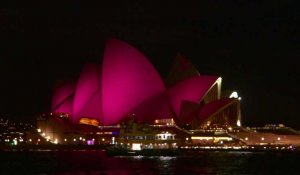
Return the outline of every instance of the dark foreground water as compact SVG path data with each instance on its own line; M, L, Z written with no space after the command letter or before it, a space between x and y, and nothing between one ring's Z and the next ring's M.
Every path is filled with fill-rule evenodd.
M182 175L201 174L226 174L230 175L235 174L300 174L300 154L295 152L291 153L287 153L235 152L200 152L193 155L174 157L143 157L139 156L133 157L107 157L103 151L24 151L8 151L6 152L0 152L0 174L55 174L68 175L72 174L85 175L104 174L115 175L142 174L146 175L157 174L178 174Z

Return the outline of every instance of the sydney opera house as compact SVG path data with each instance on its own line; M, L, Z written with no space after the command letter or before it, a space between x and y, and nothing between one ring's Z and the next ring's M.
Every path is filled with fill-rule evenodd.
M180 125L192 125L193 129L208 127L212 125L230 125L235 126L239 119L239 100L235 98L226 98L220 99L221 95L221 78L216 76L200 75L193 65L186 59L179 55L166 84L152 65L144 55L134 48L126 43L112 39L107 42L103 58L103 65L91 64L85 65L77 82L73 82L67 83L56 88L53 95L52 108L52 113L62 113L68 115L73 123L80 123L82 118L87 118L96 120L99 125L105 126L118 125L123 121L131 117L140 122L152 123L158 119L173 119ZM166 86L167 83L171 85Z
M87 144L125 142L141 140L149 140L159 144L167 141L172 144L178 144L178 141L185 142L201 137L196 134L202 131L232 129L241 125L240 102L239 98L235 92L229 97L221 96L222 77L200 74L190 61L181 55L177 56L168 76L163 79L147 58L138 50L125 42L110 38L106 43L101 64L88 63L83 68L77 82L65 82L55 87L53 93L51 113L39 116L37 121L38 131L47 141L54 143L77 143ZM225 141L233 140L227 134L219 138ZM148 132L144 130L149 127Z

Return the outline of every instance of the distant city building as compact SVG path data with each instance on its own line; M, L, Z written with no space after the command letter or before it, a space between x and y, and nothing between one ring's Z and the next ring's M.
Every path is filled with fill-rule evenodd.
M1 118L0 119L0 144L12 145L23 144L26 142L28 135L28 133L35 129L34 128L32 124L20 122L12 122L7 119Z

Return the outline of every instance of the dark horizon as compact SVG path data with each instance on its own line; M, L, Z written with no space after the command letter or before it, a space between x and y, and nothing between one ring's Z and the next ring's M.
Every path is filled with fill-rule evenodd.
M111 5L112 4L100 4L100 9L88 9L82 8L80 3L75 2L63 9L54 9L55 4L44 2L38 4L39 8L31 9L22 8L8 9L1 9L0 14L3 22L0 30L1 42L5 46L0 55L0 77L2 81L0 89L1 94L0 115L12 119L34 121L37 114L50 111L52 89L57 82L67 78L76 79L85 62L96 62L100 63L106 39L112 37L125 41L137 48L150 60L163 77L167 75L170 65L178 52L186 56L203 75L215 75L223 78L222 89L236 90L242 98L242 125L261 125L269 123L281 123L300 129L300 122L298 104L299 93L296 85L299 80L297 60L299 53L299 23L296 19L299 15L295 6L289 1L271 4L267 3L231 1L229 2L210 2L197 5L179 4L148 4L144 3Z

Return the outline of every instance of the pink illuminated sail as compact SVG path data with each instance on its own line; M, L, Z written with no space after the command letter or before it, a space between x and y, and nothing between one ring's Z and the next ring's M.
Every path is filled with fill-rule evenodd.
M218 78L219 77L213 76L206 76L202 75L204 76L197 76L189 78L178 83L171 87L168 91L172 106L177 116L179 116L181 104L184 100L196 103L200 103L200 102L205 95L214 84Z
M201 122L205 120L216 112L220 109L221 109L225 106L237 100L238 99L232 98L225 98L223 99L217 100L209 103L203 106L200 111L198 117Z
M94 64L86 64L83 69L77 84L73 108L73 120L74 122L78 122L81 117L86 117L98 119L100 120L102 111L101 100L101 93L99 81L99 75L98 66Z
M181 124L191 124L196 116L197 116L200 110L200 104L193 102L184 100L181 102L180 111L180 116L179 114L178 119L180 123Z
M109 39L106 45L103 61L102 80L102 90L103 112L104 119L103 123L108 125L116 123L138 105L152 96L157 95L165 91L165 86L159 75L151 63L147 60L143 54L133 47L121 41L114 39Z
M63 101L64 102L60 104L53 112L58 113L65 113L71 115L72 115L72 111L73 107L74 96L71 96L69 97Z
M115 39L111 39L107 41L101 66L97 64L86 64L81 73L76 85L73 83L66 83L56 88L53 95L51 108L52 112L60 112L70 114L73 123L77 124L81 118L97 119L100 125L116 125L123 121L130 119L140 122L151 123L158 119L168 119L173 118L176 123L182 126L196 128L209 117L214 116L218 119L227 115L228 111L235 117L239 112L239 102L233 103L232 99L220 99L221 85L221 79L216 76L210 76L200 75L195 67L191 62L181 55L178 55L174 65L167 80L168 89L167 90L159 74L146 57L136 49L128 44Z
M162 94L157 95L150 98L139 105L135 108L129 113L129 117L135 118L134 119L135 121L142 122L151 123L158 119L163 119L172 118L174 117L173 114L170 103L169 102L168 97L166 93L162 93Z
M64 83L55 87L52 98L52 104L51 111L54 112L58 112L72 114L73 99L75 88L75 86L73 82L64 82Z
M200 76L200 74L196 68L186 57L181 54L177 54L176 59L175 59L168 75L165 81L168 87L170 87L179 82L188 78L196 76Z

